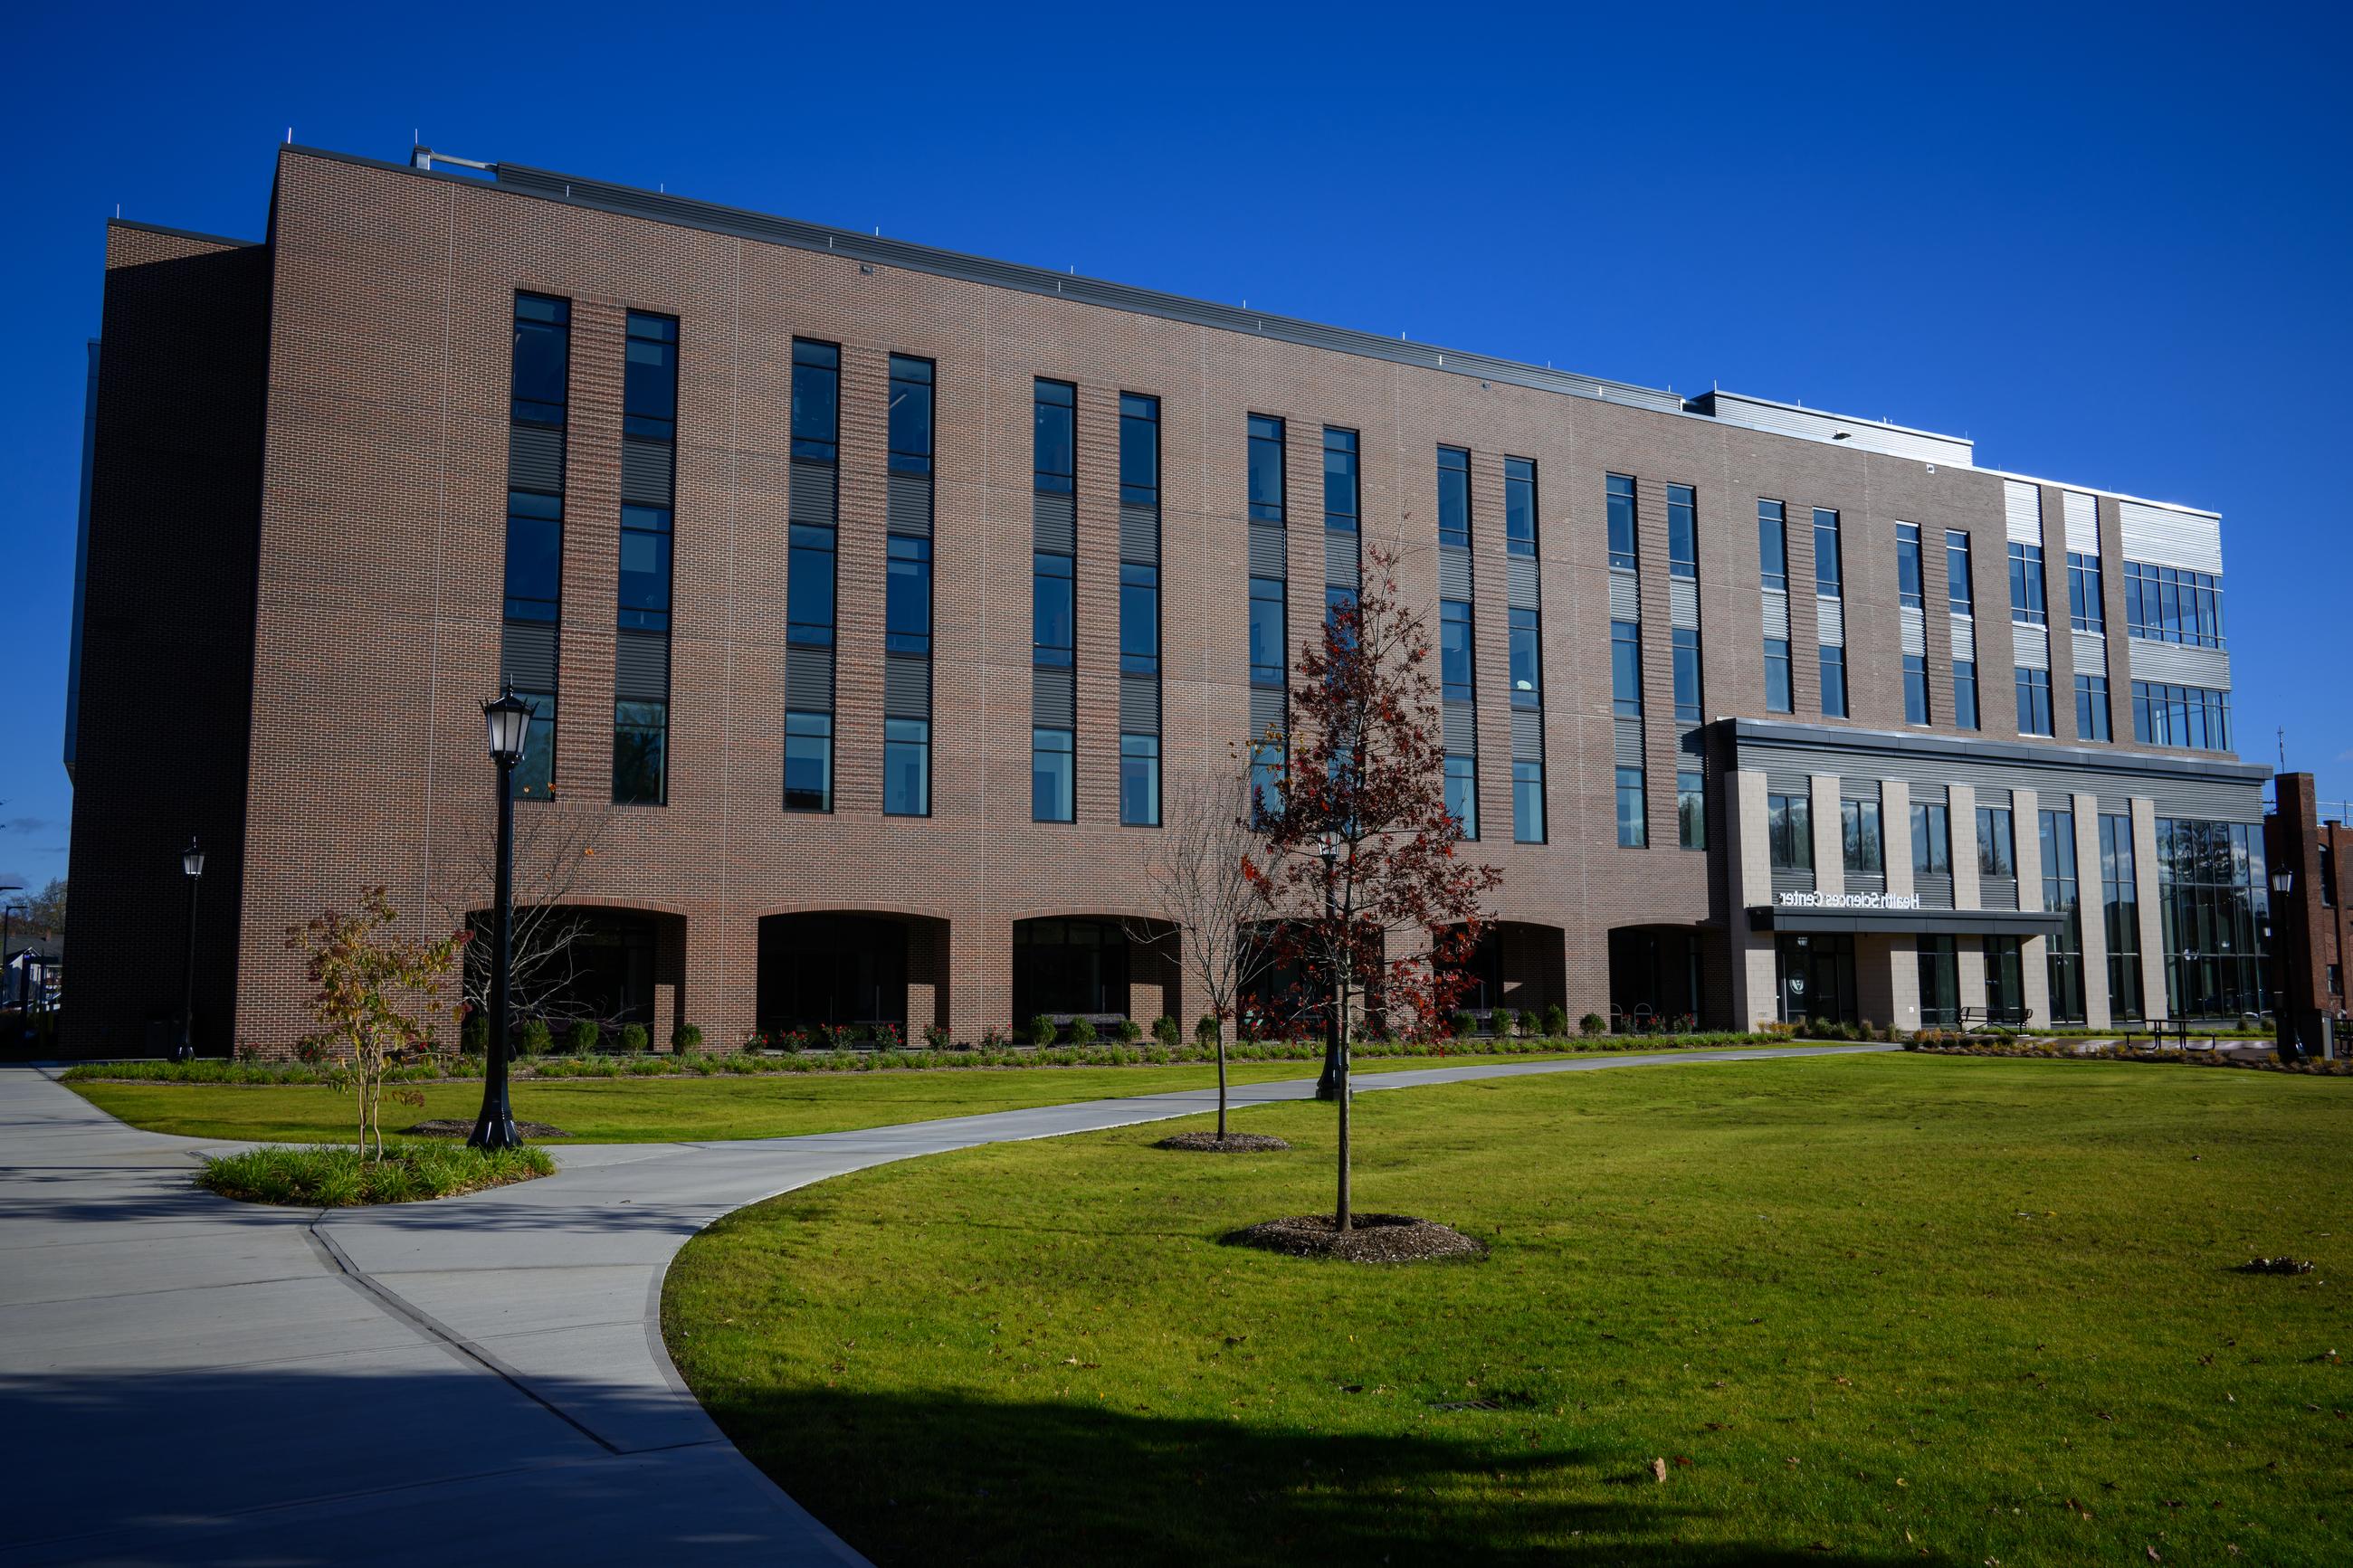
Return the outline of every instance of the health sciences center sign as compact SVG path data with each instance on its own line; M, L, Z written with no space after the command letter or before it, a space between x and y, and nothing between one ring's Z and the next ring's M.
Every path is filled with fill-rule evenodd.
M1923 907L1917 895L1894 895L1879 892L1831 893L1805 890L1778 892L1776 896L1776 907L1788 909L1876 910L1881 911L1917 911Z

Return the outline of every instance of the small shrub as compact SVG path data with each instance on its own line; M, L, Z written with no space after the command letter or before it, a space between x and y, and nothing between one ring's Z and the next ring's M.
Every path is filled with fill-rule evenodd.
M1041 1014L1032 1017L1028 1026L1027 1032L1029 1042L1034 1047L1041 1048L1053 1047L1057 1038L1057 1029L1052 1021Z
M1118 1038L1122 1043L1132 1044L1141 1039L1144 1032L1142 1027L1133 1017L1123 1017L1114 1027Z
M1073 1045L1083 1047L1095 1044L1098 1037L1096 1029L1092 1021L1084 1017L1080 1017L1073 1020L1070 1027L1069 1038Z
M1518 1032L1521 1015L1515 1008L1500 1007L1493 1010L1492 1016L1493 1031L1499 1037L1509 1038Z
M1608 1021L1599 1013L1588 1013L1580 1017L1578 1024L1579 1034L1588 1037L1598 1036L1607 1032Z
M638 1054L646 1052L649 1047L649 1033L644 1026L630 1022L622 1028L619 1037L620 1047L625 1053Z
M814 1038L807 1041L818 1048L839 1052L846 1050L855 1042L856 1031L847 1026L825 1022L810 1032Z
M546 1021L542 1019L531 1019L522 1025L513 1043L513 1050L517 1056L533 1058L549 1056L554 1050L553 1032Z
M1009 1048L1011 1042L1008 1032L993 1026L985 1027L979 1048L986 1053L1002 1053Z
M923 1032L925 1042L929 1048L934 1051L945 1051L954 1047L950 1032L944 1027L935 1023L925 1026Z
M1563 1007L1556 1004L1544 1007L1542 1016L1542 1030L1545 1035L1556 1037L1567 1034L1567 1016Z
M899 1051L903 1049L904 1043L900 1026L894 1023L883 1022L872 1026L871 1032L872 1041L877 1049L886 1051Z
M1221 1032L1219 1021L1214 1015L1204 1014L1197 1022L1194 1033L1196 1043L1205 1047L1214 1047L1220 1037Z
M487 1012L478 1008L469 1013L460 1029L460 1050L466 1056L481 1057L487 1055L490 1038L490 1023Z
M1451 1015L1448 1026L1450 1034L1457 1037L1466 1037L1476 1031L1476 1021L1470 1012L1458 1010Z
M681 1023L673 1027L670 1037L671 1051L676 1055L686 1056L700 1053L702 1046L702 1034L699 1027L693 1025Z
M1181 1028L1175 1016L1164 1015L1155 1019L1151 1029L1152 1036L1160 1045L1174 1049L1181 1044Z
M596 1049L601 1035L601 1028L596 1021L584 1019L574 1022L566 1032L566 1047L569 1054L586 1056Z

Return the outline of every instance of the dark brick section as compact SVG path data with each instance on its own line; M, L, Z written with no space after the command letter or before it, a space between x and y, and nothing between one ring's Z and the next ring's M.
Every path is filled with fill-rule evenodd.
M200 1047L225 1055L235 1014L252 647L257 500L261 492L262 419L269 345L269 251L115 223L108 230L90 521L69 877L75 888L75 963L88 978L69 1016L69 1048L82 1056L155 1051L177 1035L188 899L179 852L194 834L208 852L198 911L195 1015Z
M2291 870L2295 883L2289 895L2272 894L2274 984L2301 1016L2307 1043L2317 1041L2315 1016L2344 1014L2348 1005L2343 988L2348 951L2353 951L2353 912L2343 894L2348 855L2353 852L2353 828L2340 820L2322 820L2313 774L2293 773L2275 774L2275 808L2263 823L2266 870ZM2329 988L2331 967L2338 976L2338 990ZM2331 810L2343 813L2343 803L2329 803ZM2348 1047L2339 1031L2339 1054Z
M966 1039L1010 1020L1013 923L1045 916L1142 919L1152 830L1119 825L1117 394L1161 398L1164 761L1170 800L1189 775L1225 771L1248 727L1246 415L1288 421L1292 640L1312 633L1323 605L1321 431L1359 431L1365 545L1397 551L1401 588L1435 617L1437 446L1472 451L1482 839L1465 853L1504 868L1505 997L1606 1012L1611 928L1697 927L1711 1022L1729 1016L1725 756L1709 756L1709 854L1678 849L1664 487L1695 488L1706 717L1763 714L1757 500L1788 504L1796 720L1819 721L1811 509L1842 514L1851 724L1901 726L1894 522L1921 526L1935 731L1951 734L1943 531L1974 534L1986 736L2012 731L1999 476L875 263L290 149L280 155L270 246L240 250L119 227L111 249L76 825L78 1050L126 1049L178 984L178 846L193 828L214 847L202 1005L213 1050L237 1037L282 1050L299 1035L302 982L281 931L378 881L425 927L443 920L492 807L478 705L498 683L512 297L521 288L574 302L556 800L522 809L610 818L575 901L661 915L657 1036L680 1018L732 1045L754 1021L760 918L790 911L865 911L910 920L910 1025L938 1021ZM680 345L669 805L612 808L609 800L623 318L633 308L678 318ZM842 345L835 811L782 812L791 340ZM881 797L888 355L937 363L932 816L885 818ZM1070 825L1029 821L1032 383L1038 375L1077 384L1077 816ZM1507 454L1538 465L1547 843L1513 843L1502 468ZM1616 845L1604 474L1637 479L1651 847ZM1131 966L1133 1007L1196 1014L1164 952Z

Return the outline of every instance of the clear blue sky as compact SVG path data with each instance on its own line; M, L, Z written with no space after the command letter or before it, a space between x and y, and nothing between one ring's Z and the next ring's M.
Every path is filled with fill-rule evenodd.
M57 7L20 19L4 244L11 341L0 393L0 606L8 638L0 713L0 882L63 874L70 793L59 763L86 338L98 331L103 220L110 215L258 238L278 140L399 159L411 144L599 176L901 237L1680 390L1723 386L1976 437L1987 465L2221 510L2239 750L2267 763L2284 724L2290 766L2319 773L2325 795L2353 796L2353 710L2345 702L2348 285L2353 279L2344 6L2089 7L2045 3L2024 8L1670 6L1348 8L1287 20L1281 6L763 7L705 22L700 5L527 7L513 23L460 9Z

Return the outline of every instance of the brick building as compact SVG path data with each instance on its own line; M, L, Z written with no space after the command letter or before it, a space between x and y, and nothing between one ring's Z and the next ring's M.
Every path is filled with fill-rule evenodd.
M1505 879L1479 977L1486 1004L1746 1022L1783 1015L1933 1021L1986 1004L2050 1020L2234 1009L2261 992L2263 770L2231 755L2216 516L1980 468L1969 441L1718 392L1694 398L519 167L375 161L285 147L263 240L246 244L120 222L110 227L69 762L75 773L76 1050L152 1049L178 1009L182 843L206 843L196 1011L203 1049L291 1040L302 986L281 931L378 881L427 927L480 908L491 790L478 706L507 679L540 707L518 815L530 845L572 846L560 900L585 922L576 1005L731 1041L756 1025L883 1017L971 1037L1034 1011L1194 1015L1176 964L1128 941L1159 816L1274 720L1295 647L1380 546L1441 642L1450 793Z
M2265 856L2274 874L2286 871L2293 879L2284 896L2274 893L2274 984L2286 998L2304 1044L2316 1049L2322 1044L2318 1020L2346 1013L2345 975L2348 947L2353 947L2353 913L2338 895L2338 878L2348 853L2353 853L2353 829L2343 821L2347 803L2317 800L2313 774L2284 772L2274 778L2274 808L2264 821Z

